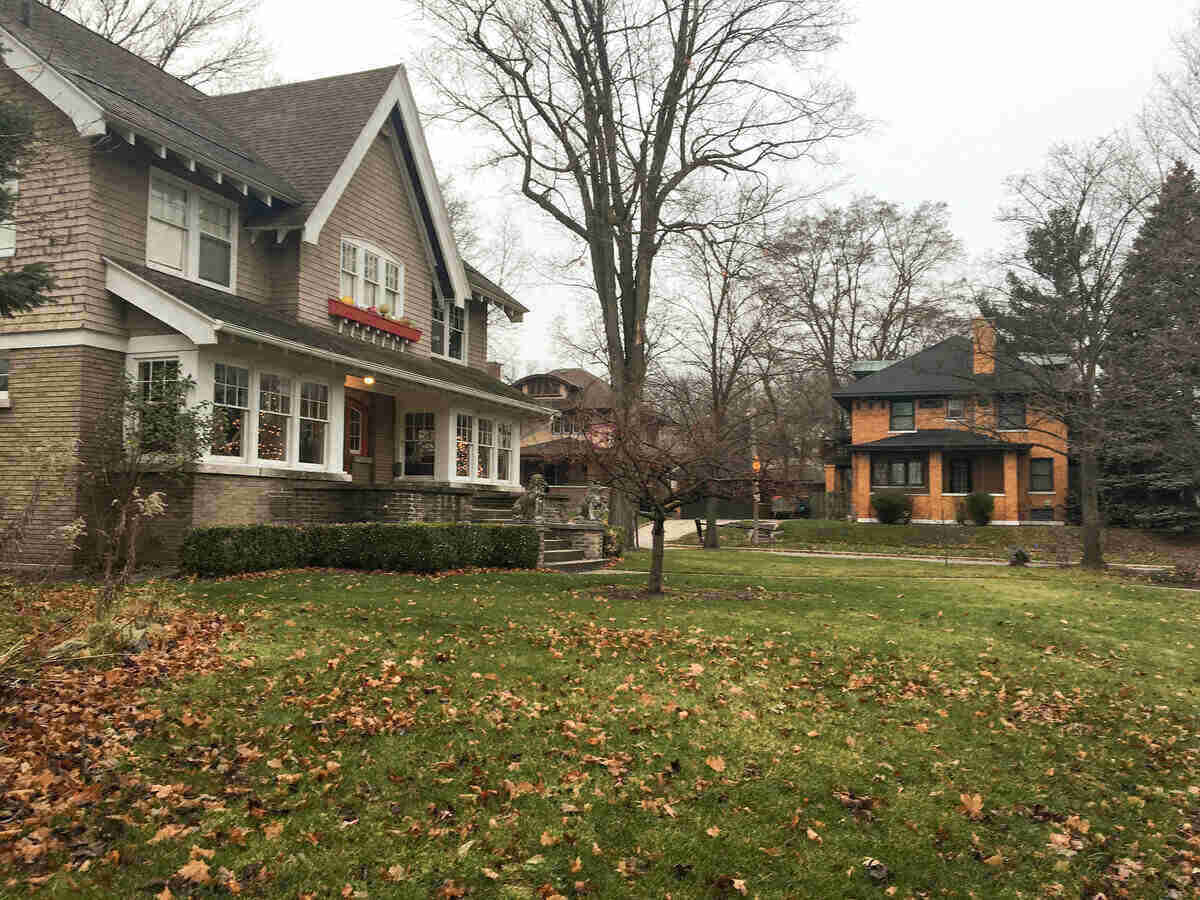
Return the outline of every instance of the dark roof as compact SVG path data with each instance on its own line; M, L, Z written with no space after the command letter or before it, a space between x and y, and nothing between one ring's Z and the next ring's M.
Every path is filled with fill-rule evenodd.
M22 0L0 0L0 24L117 120L135 130L154 136L173 147L183 148L235 174L251 180L285 199L298 200L301 194L288 180L273 170L249 148L248 144L205 109L206 96L191 86L61 14L38 2L33 5L32 27L26 27L21 20Z
M494 299L502 301L504 305L509 305L522 312L529 312L529 309L514 298L498 284L464 260L463 265L469 282L472 286L489 295Z
M580 438L560 437L529 445L522 445L520 452L522 458L557 459L564 459L579 456L584 446Z
M124 260L116 259L117 264L158 287L205 315L227 323L322 350L349 356L368 364L373 363L448 383L461 385L527 404L537 404L530 397L479 369L407 352L395 352L271 313L255 302L164 273Z
M1003 441L981 434L961 429L930 429L895 435L871 442L853 445L851 449L856 450L866 449L889 450L944 449L981 450L1017 450L1030 448L1032 444Z
M581 368L563 368L540 373L533 373L515 381L513 386L517 387L532 379L550 377L577 389L564 398L539 398L539 401L559 410L582 409L602 410L614 408L613 396L610 386L601 378Z
M303 204L265 218L263 223L273 227L302 225L338 170L401 66L394 65L378 69L202 98L204 109L236 130L270 166L290 180L301 192Z

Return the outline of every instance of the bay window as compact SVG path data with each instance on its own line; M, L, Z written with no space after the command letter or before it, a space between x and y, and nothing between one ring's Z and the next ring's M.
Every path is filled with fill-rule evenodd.
M435 472L436 446L435 416L432 412L405 413L404 426L403 471L405 476L432 477Z
M477 429L477 478L486 480L491 478L493 469L492 458L494 452L493 429L493 422L489 419L479 418Z
M381 314L398 319L403 313L403 264L378 248L361 241L343 238L341 242L340 261L340 297L342 301L362 308L374 309Z
M231 291L235 286L238 210L234 202L155 169L150 178L146 244L146 260L149 267Z
M453 416L455 449L452 478L480 482L515 482L517 478L517 442L519 438L518 426L512 421L465 412L455 412ZM432 447L429 452L432 462ZM406 445L405 454L409 453Z
M303 464L323 465L326 461L328 424L329 388L325 384L310 382L303 382L300 389L299 418L299 444L298 461Z
M431 352L435 355L442 356L464 362L466 355L466 309L434 297L432 303L432 320L430 332Z
M291 419L292 381L278 375L263 373L260 377L257 455L260 460L275 461L286 461L288 457L288 439Z
M243 457L243 438L245 431L246 416L249 409L249 369L216 362L214 369L213 427L211 453L216 456Z
M474 454L474 420L473 416L461 413L456 416L456 442L455 475L464 478L470 478L472 471L472 458Z

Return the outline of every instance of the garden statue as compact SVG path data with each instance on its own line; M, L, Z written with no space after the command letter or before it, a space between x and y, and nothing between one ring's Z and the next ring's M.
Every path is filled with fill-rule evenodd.
M539 520L543 518L544 512L544 502L548 489L547 483L542 475L534 474L530 479L526 492L514 504L512 508L514 518L527 521Z
M603 521L607 519L608 507L606 496L600 487L593 483L589 485L588 491L581 505L580 514L586 521Z

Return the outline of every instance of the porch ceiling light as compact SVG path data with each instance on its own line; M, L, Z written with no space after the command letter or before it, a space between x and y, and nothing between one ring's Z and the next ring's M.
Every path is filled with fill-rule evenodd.
M372 375L366 375L363 379L364 384L368 386L374 385L376 378Z

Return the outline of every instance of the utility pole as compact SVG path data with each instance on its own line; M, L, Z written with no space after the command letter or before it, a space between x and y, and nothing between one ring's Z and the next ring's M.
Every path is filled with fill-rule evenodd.
M760 477L761 462L758 458L754 424L756 409L751 407L749 411L750 447L754 475L752 499L752 518L751 545L758 545L759 525Z

